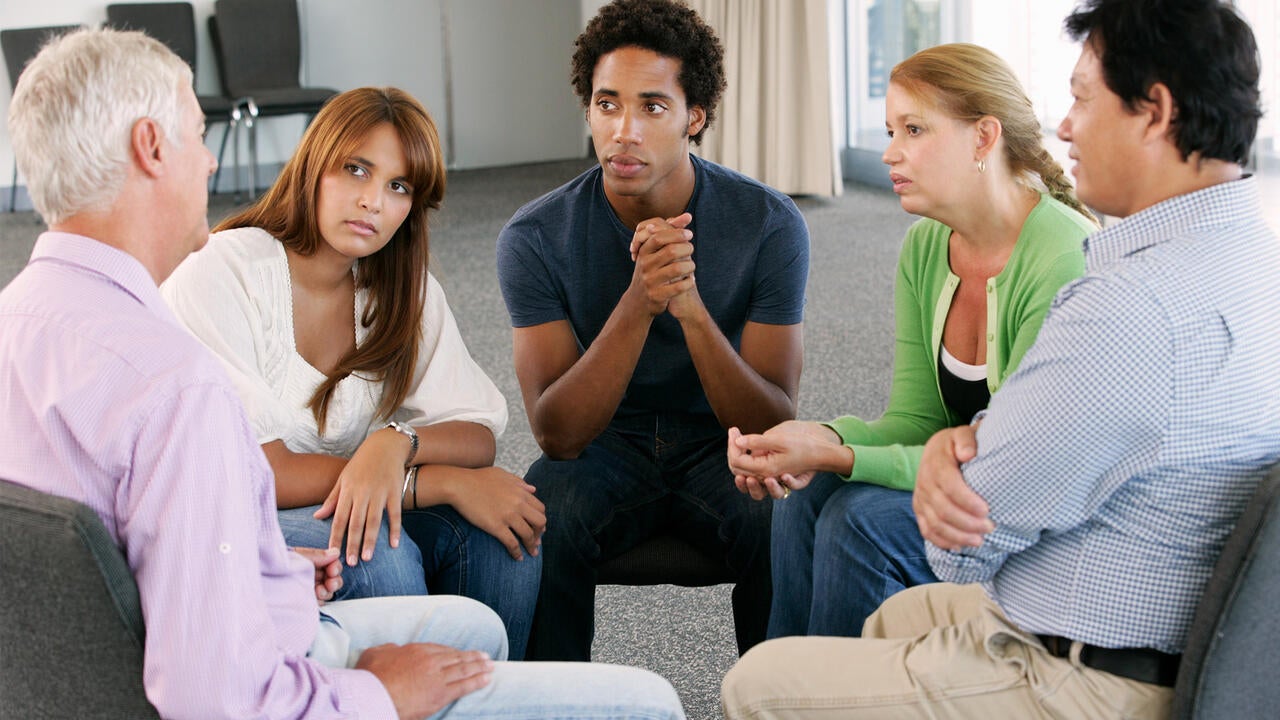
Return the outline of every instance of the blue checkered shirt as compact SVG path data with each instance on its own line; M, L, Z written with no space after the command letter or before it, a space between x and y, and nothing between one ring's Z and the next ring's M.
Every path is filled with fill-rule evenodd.
M1198 600L1229 532L1267 468L1280 459L1280 242L1262 219L1257 181L1247 178L1166 200L1093 235L1085 242L1087 275L1062 289L1018 370L993 397L978 432L979 456L962 468L968 484L988 502L996 528L980 547L953 553L928 545L929 562L940 579L956 583L981 582L1011 620L1030 632L1057 635L1105 647L1146 647L1181 653Z

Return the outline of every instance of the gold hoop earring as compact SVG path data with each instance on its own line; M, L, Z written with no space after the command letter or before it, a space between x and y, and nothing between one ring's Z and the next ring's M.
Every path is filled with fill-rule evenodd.
M979 173L985 173L986 168L986 164L985 159L981 159L977 161L977 168Z

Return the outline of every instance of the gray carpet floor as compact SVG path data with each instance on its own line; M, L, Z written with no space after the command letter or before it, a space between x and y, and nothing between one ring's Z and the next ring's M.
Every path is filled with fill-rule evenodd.
M811 266L805 320L805 367L801 385L800 417L824 420L844 413L878 416L887 401L892 358L892 285L899 241L914 218L903 213L891 192L854 185L840 198L797 198L811 232ZM432 270L442 283L471 352L507 397L511 421L499 443L498 464L520 473L539 455L527 422L511 362L511 331L495 277L495 241L498 231L519 206L577 175L588 160L452 172L444 205L432 223ZM729 598L729 585L707 588L603 586L597 593L595 660L646 667L668 678L677 689L691 720L719 719L719 682L736 658ZM32 212L0 214L0 286L7 284L26 262L35 239L43 227ZM211 197L210 216L216 220L235 207L229 195Z

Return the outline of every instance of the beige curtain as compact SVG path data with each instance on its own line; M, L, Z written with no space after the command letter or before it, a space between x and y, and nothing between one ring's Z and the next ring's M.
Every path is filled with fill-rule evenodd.
M705 136L698 154L744 173L791 195L839 195L843 190L834 130L828 32L828 0L687 0L716 31L725 47L727 86L716 121Z

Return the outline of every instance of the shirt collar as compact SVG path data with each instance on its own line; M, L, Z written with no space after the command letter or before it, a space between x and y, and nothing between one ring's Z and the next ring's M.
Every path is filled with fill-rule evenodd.
M1242 217L1261 216L1261 200L1256 179L1250 175L1237 180L1221 183L1193 192L1173 197L1145 209L1112 226L1094 233L1086 238L1084 246L1087 264L1090 270L1179 237L1205 235L1214 228L1233 224Z
M105 278L127 293L154 314L176 324L176 319L160 295L154 280L140 261L124 251L88 237L67 232L47 231L38 236L28 264L40 262L56 262L77 267Z

